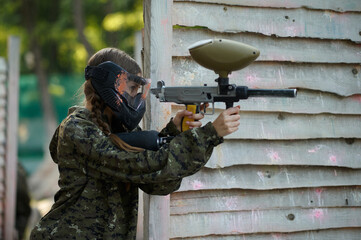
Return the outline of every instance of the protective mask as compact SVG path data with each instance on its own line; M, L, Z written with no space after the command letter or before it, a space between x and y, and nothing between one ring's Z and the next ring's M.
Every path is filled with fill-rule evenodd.
M150 88L150 80L128 73L127 71L118 65L110 61L108 61L95 66L87 66L85 69L85 79L91 79L91 83L93 87L106 104L108 106L113 110L113 118L112 122L116 121L116 123L122 124L130 131L137 127L145 112L145 100Z

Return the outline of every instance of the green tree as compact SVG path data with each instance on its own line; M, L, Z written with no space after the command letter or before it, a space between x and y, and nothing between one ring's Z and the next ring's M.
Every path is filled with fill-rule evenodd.
M48 138L52 135L57 124L57 119L51 95L54 89L49 84L50 76L56 73L67 74L82 73L86 64L89 55L102 48L109 46L120 48L133 55L134 33L143 27L143 12L141 0L66 0L45 1L41 0L0 0L0 46L6 46L8 35L18 35L21 39L21 74L36 74L38 82L42 110ZM0 56L6 56L6 47L1 47Z

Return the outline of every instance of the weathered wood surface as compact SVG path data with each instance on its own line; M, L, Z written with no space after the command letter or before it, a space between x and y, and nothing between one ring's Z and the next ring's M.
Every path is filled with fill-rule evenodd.
M171 53L172 31L171 12L173 0L167 0L165 1L143 1L144 15L144 73L145 77L153 79L165 79L166 81L171 78ZM169 197L149 195L144 195L144 202L144 239L157 239L162 240L169 239ZM166 105L160 105L155 97L151 96L147 102L147 111L144 119L146 129L161 129L169 120L170 106ZM152 87L156 87L156 82L152 82Z
M361 230L360 228L351 228L349 229L345 228L342 229L331 229L321 230L309 231L290 233L266 233L256 234L252 233L248 234L242 234L244 233L229 235L216 235L206 236L190 237L186 240L240 240L238 239L247 240L292 240L336 240L345 239L345 236L347 236L347 240L360 240ZM172 238L172 240L182 239L184 238Z
M201 236L217 234L221 235L232 234L272 232L291 232L337 228L361 227L361 208L320 208L300 209L296 208L294 209L262 210L240 211L228 212L204 213L180 215L172 215L170 225L172 237L180 237Z
M266 190L262 191L237 189L197 191L177 192L171 195L171 215L176 215L192 213L218 212L233 211L258 210L283 209L304 208L359 207L361 200L361 188L353 186L351 187L330 187L308 188L273 190Z
M262 113L250 112L246 114L241 113L240 126L239 130L230 135L226 136L226 138L233 139L263 139L278 140L287 139L291 140L296 139L335 138L357 138L361 136L361 115L333 115L329 114L309 115L278 113ZM214 121L219 112L216 111L216 115L209 115L204 118L204 122Z
M234 188L264 190L292 188L313 187L340 186L346 186L359 185L361 177L361 170L333 167L319 167L315 166L311 167L303 166L264 166L242 165L219 169L212 169L204 168L192 176L184 178L179 191L222 189L230 189Z
M167 86L187 86L216 85L214 80L219 76L195 63L189 55L188 46L199 40L214 38L224 38L243 42L259 48L262 53L257 60L246 68L230 74L230 82L252 88L278 89L276 88L298 88L298 98L251 98L241 102L241 130L225 138L225 143L215 148L211 159L201 171L192 176L185 178L179 191L171 195L171 238L178 239L185 237L191 239L338 239L359 239L361 232L361 192L360 188L361 170L361 87L361 47L360 22L361 2L356 0L328 0L320 2L309 0L271 1L251 0L175 0L173 7L173 24L185 27L173 28L172 56L172 78ZM217 102L214 116L206 116L202 123L214 120L224 108L224 104ZM172 105L172 113L184 108L178 105Z
M282 8L304 8L311 9L328 10L332 10L337 12L354 11L361 12L361 2L358 0L325 0L321 1L307 0L290 0L286 1L282 0L274 0L270 1L260 0L175 0L175 2L193 2L210 3L214 3L228 5L244 6L259 7Z
M361 45L350 41L338 40L331 40L327 41L319 39L293 38L281 38L273 36L265 36L260 34L250 33L223 33L215 32L205 29L192 29L182 28L180 29L174 29L174 34L172 50L173 56L189 56L188 47L195 42L206 39L223 38L241 42L247 44L252 45L260 50L260 55L257 59L257 61L287 61L291 62L332 63L351 63L360 64L361 60Z
M361 95L356 95L344 98L333 94L322 92L304 90L302 89L297 91L297 98L263 97L252 97L235 103L235 105L240 105L242 111L269 112L276 112L297 113L312 114L329 113L333 114L350 115L361 114ZM221 102L215 102L214 107L218 109L225 109L225 103ZM206 111L211 113L213 104L211 103ZM181 109L181 105L177 108Z
M7 92L12 94L7 95L6 125L6 149L5 147L6 154L5 173L6 171L5 180L5 187L6 191L5 196L4 226L4 239L11 239L15 236L16 206L16 197L17 175L17 151L18 144L17 140L18 132L18 117L19 89L20 67L20 37L10 36L8 38L8 73Z
M353 168L361 168L361 139L316 139L314 140L275 141L253 140L226 140L225 143L218 146L214 149L211 158L205 166L209 168L221 168L244 164L251 165L281 165L310 166L335 166Z
M246 68L239 71L233 72L230 76L230 82L239 85L245 85L254 88L299 88L334 93L341 96L349 96L361 93L361 65L349 64L306 64L284 63L258 62L254 62ZM197 64L189 58L173 58L173 64L172 85L190 85L199 86L205 83L212 85L217 85L214 81L218 76L214 72L203 67Z
M361 115L344 115L322 114L312 115L314 114L295 114L271 112L245 112L240 112L241 117L239 130L225 137L227 139L258 139L281 140L313 139L326 138L359 138L361 135ZM215 115L206 115L202 121L203 125L209 121L213 122L224 109L215 109ZM180 105L172 105L173 117L177 111L185 108Z
M359 22L361 22L361 15L355 12L340 13L329 11L308 10L303 8L297 9L256 8L252 7L248 7L228 6L226 9L223 5L186 2L175 2L173 6L173 12L172 19L174 25L189 26L189 27L198 26L206 27L217 32L255 32L270 36L274 35L282 37L300 37L324 39L348 39L357 42L361 42L361 37L359 34Z

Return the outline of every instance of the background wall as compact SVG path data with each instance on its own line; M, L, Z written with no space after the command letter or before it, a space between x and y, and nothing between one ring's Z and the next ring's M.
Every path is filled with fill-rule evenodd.
M170 50L172 57L171 79L167 79L167 86L213 84L216 74L196 64L189 55L187 47L198 40L213 38L223 38L235 40L257 47L261 52L258 60L243 70L232 73L229 82L254 88L298 88L298 96L294 99L268 98L254 98L240 102L241 110L241 126L239 131L225 138L225 143L216 148L206 167L198 173L183 180L180 190L170 196L170 229L169 238L206 239L300 239L358 239L361 233L361 161L361 44L361 2L357 0L345 1L333 0L321 1L269 1L225 0L211 1L204 0L186 1L178 0L163 9L171 9L171 19L163 19L158 24L165 27L171 20L172 42ZM225 107L218 103L215 115L205 118L204 122L213 121ZM170 109L174 113L181 107L173 104ZM161 109L159 114L169 114ZM166 56L168 48L162 48Z

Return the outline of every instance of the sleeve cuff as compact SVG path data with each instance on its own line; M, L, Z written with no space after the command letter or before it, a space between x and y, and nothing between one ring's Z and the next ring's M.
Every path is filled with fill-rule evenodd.
M207 140L211 145L216 146L224 142L224 141L223 137L219 137L216 131L211 122L208 122L207 124L202 127L207 134Z
M177 128L173 121L173 118L171 118L171 119L166 126L160 133L161 136L175 136L181 133Z

